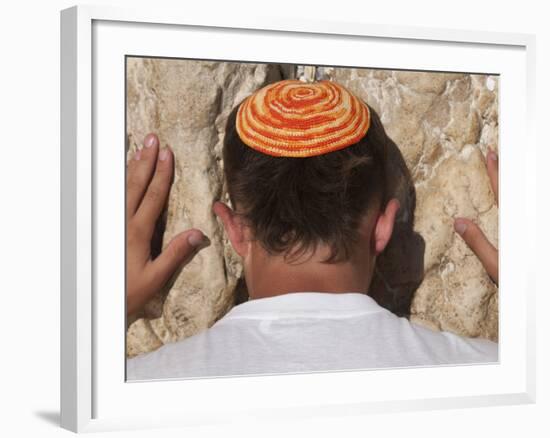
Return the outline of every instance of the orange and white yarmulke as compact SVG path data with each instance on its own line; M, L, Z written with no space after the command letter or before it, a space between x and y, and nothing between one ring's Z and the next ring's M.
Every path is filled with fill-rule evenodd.
M367 105L343 86L331 81L323 81L308 83L297 80L284 80L266 86L246 98L239 107L236 120L236 127L238 135L245 144L258 151L272 156L291 157L310 157L342 149L359 141L367 132L370 125L370 113Z

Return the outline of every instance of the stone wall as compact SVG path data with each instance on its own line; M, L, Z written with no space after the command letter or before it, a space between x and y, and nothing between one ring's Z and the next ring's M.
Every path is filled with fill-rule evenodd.
M383 305L396 313L433 328L496 340L498 332L498 290L487 277L478 261L453 231L453 216L464 216L476 220L495 244L497 240L497 211L485 170L483 158L488 146L498 147L498 78L480 75L404 72L362 69L319 68L312 72L318 79L330 79L342 83L370 104L379 114L393 142L391 152L392 189L402 206L394 237L379 263L372 289L373 296ZM211 211L212 201L227 198L223 182L221 152L226 118L233 107L249 94L268 83L306 73L311 76L312 70L288 65L246 64L203 61L127 58L127 149L130 156L148 132L157 132L162 144L169 144L176 154L175 177L163 223L164 243L183 229L199 227L212 242L155 297L135 321L130 321L127 333L127 354L131 356L156 349L163 344L187 337L210 326L234 305L246 298L240 262Z

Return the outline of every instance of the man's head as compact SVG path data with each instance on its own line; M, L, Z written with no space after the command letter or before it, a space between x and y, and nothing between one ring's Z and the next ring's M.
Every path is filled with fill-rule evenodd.
M364 273L370 277L375 258L386 246L391 236L398 205L397 201L388 199L386 188L386 152L387 136L377 114L370 107L370 124L366 134L355 143L334 151L306 157L273 156L259 151L244 143L237 130L237 115L242 102L230 114L227 121L223 152L224 168L227 188L233 209L221 203L215 203L214 211L220 218L235 250L244 259L245 275L262 260L263 265L275 259L280 264L306 263L311 260L324 266L365 262Z

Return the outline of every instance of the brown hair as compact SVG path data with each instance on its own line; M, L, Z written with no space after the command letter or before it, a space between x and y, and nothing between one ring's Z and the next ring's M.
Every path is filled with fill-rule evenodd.
M384 206L386 202L385 176L387 136L378 116L370 106L371 123L366 135L358 142L343 149L322 155L304 158L275 157L261 153L245 145L238 135L235 124L238 104L228 117L223 150L224 170L229 196L233 206L251 228L254 236L270 254L281 254L298 257L321 243L330 245L330 256L323 262L332 263L348 260L358 239L358 227L360 221L369 208Z

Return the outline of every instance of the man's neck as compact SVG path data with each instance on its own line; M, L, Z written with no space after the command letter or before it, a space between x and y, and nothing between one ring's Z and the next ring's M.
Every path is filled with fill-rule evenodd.
M245 263L245 272L250 299L270 297L295 292L312 292L343 293L350 292L367 293L371 281L373 261L369 260L368 254L357 254L347 261L338 263L323 263L327 251L320 251L299 261L289 263L283 256L273 256L258 248L253 258L249 263Z

